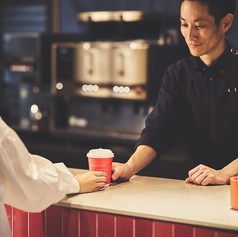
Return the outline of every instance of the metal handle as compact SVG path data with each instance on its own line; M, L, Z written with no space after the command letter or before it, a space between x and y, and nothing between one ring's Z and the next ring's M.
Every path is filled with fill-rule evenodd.
M121 52L119 56L120 58L119 69L118 73L120 76L124 76L125 73L124 68L124 56Z
M92 53L88 53L88 59L89 57L88 64L88 70L87 70L89 75L92 75L93 73L93 57Z

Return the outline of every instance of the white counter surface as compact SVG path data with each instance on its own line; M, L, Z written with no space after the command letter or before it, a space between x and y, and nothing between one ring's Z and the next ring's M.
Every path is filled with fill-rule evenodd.
M124 215L134 217L138 217L164 221L175 222L200 226L232 230L238 231L238 211L232 210L230 204L230 185L214 186L199 186L192 184L188 184L181 180L167 179L163 178L140 176L135 175L127 182L113 185L104 190L91 193L81 194L69 196L57 204L61 206L107 213ZM70 169L73 174L85 172L86 170Z

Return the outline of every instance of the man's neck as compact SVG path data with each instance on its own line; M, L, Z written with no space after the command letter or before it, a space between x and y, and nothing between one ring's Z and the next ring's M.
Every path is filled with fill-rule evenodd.
M217 46L218 47L209 54L204 55L199 58L208 66L211 66L215 64L219 59L222 54L224 53L227 48L227 43L225 39L224 42Z

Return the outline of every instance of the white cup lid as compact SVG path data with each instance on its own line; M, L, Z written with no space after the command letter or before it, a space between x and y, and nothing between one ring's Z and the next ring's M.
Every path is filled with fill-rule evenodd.
M97 149L92 149L87 153L87 157L96 158L109 158L114 157L114 154L110 149L106 149L101 148Z

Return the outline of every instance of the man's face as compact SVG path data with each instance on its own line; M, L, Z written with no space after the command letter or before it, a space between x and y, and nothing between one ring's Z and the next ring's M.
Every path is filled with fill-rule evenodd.
M196 1L191 2L189 1L184 1L181 6L180 12L181 30L182 35L183 35L188 46L191 54L194 56L198 56L202 58L208 58L206 57L216 58L217 52L221 50L224 45L225 37L225 33L222 29L222 27L216 25L214 17L208 14L207 7Z

